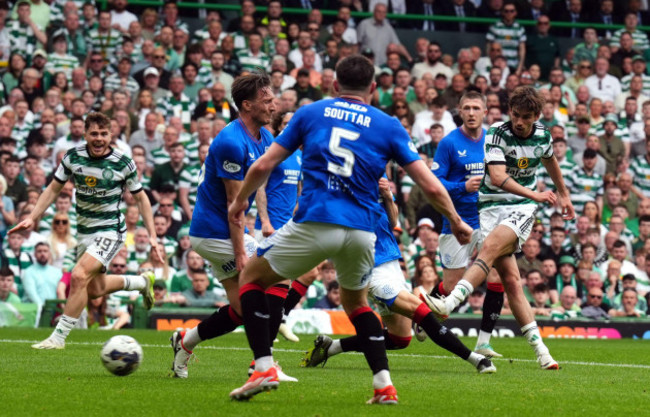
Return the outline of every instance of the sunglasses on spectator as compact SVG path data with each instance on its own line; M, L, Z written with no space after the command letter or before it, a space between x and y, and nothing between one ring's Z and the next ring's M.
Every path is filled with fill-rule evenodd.
M403 105L398 105L394 107L397 109L406 109L407 107Z
M90 62L93 63L102 63L103 61L103 59L91 59Z
M113 264L112 266L115 268L125 268L126 266L126 264Z
M165 59L165 56L163 55L154 55L153 58L158 59Z
M54 225L66 225L68 224L68 220L60 219L56 219L53 221Z
M516 11L516 9L504 9L504 11L502 12L507 13L515 13Z
M590 299L591 298L601 299L604 297L601 295L597 295L589 294Z
M173 207L173 205L171 204L160 204L159 207Z

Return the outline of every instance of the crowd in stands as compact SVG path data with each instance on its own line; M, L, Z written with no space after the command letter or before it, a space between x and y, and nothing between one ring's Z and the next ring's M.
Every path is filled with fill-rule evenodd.
M84 115L93 110L110 116L113 145L133 158L139 177L154 206L156 232L164 245L167 261L162 263L150 253L148 238L131 195L126 191L122 209L127 229L126 246L111 263L110 273L156 272L156 306L218 307L226 303L225 294L203 259L190 248L188 232L199 179L198 174L212 140L238 113L229 93L234 79L247 72L262 70L270 73L279 118L311 102L334 96L335 64L342 58L358 52L374 62L377 86L372 104L400 120L425 160L432 164L438 142L461 122L456 112L460 96L471 89L485 94L488 109L484 126L508 120L507 97L519 84L537 87L546 100L540 121L552 132L554 150L578 215L575 221L565 222L555 207L541 206L533 230L518 260L525 292L538 315L561 319L582 316L591 318L646 317L650 295L650 72L650 43L642 25L650 25L647 1L579 0L366 0L243 0L237 17L208 9L201 12L202 22L183 18L173 0L158 8L129 5L127 0L109 0L108 11L93 0L0 0L0 234L3 238L0 260L0 302L44 304L47 299L65 299L75 258L76 233L75 192L69 182L34 230L7 236L7 231L30 213L66 151L84 142ZM401 222L395 233L404 254L402 270L415 291L430 291L440 279L441 265L437 249L442 220L402 169L390 165L387 170L399 206ZM319 277L302 304L303 308L340 308L336 273L330 261L319 266ZM129 310L110 297L89 302L88 326L116 327L129 324ZM436 32L485 33L484 43L450 51L436 41ZM490 24L438 20L387 18L387 13L497 18ZM483 293L479 287L459 311L480 314ZM397 33L404 30L418 30L414 45L404 45ZM590 22L607 25L587 28L553 26L558 22ZM540 172L538 188L553 187L548 174ZM284 7L307 8L303 14L284 14ZM351 17L357 11L371 12L370 18ZM535 20L534 26L521 26L520 19ZM568 38L575 47L561 48ZM277 135L279 122L268 127ZM335 15L321 13L326 9L337 11Z

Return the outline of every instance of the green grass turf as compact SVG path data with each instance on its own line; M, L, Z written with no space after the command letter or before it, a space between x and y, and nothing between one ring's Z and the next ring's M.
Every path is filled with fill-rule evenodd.
M298 366L303 351L311 346L313 335L302 335L300 343L280 342L275 344L275 355L286 373L299 379L299 383L282 383L277 391L260 394L247 403L230 402L228 393L245 382L251 356L244 333L233 334L203 344L195 350L198 361L190 364L188 380L170 378L172 353L168 340L169 334L150 330L129 330L120 332L134 337L143 345L144 359L139 370L128 377L114 377L104 369L99 358L100 345L116 332L74 330L64 351L33 351L28 344L48 337L49 329L0 329L1 373L0 403L2 415L9 416L241 416L402 416L579 416L598 415L605 411L623 415L644 415L650 402L648 379L650 368L649 342L641 340L546 340L551 352L561 365L561 371L543 371L538 368L532 352L523 338L493 340L493 347L508 358L494 360L499 372L492 375L479 375L472 366L452 356L430 342L420 343L414 340L406 350L388 353L393 381L398 391L400 404L396 406L371 406L363 404L372 394L370 372L360 354L346 354L331 358L324 368L305 369ZM475 339L462 338L468 346L473 347Z

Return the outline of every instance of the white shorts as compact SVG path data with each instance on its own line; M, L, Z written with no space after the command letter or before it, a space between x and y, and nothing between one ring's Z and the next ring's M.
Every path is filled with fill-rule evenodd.
M336 266L338 280L341 287L350 290L357 290L367 287L374 264L374 248L376 237L374 233L332 224L308 222L304 223L296 223L291 220L261 243L257 253L259 257L263 256L269 263L274 272L287 279L294 279L308 272L325 259L331 259Z
M508 227L515 232L518 238L518 246L516 252L520 251L523 244L528 238L532 230L538 205L532 204L523 204L525 205L503 206L496 206L483 209L479 211L481 235L480 244L485 240L489 233L499 225Z
M402 272L398 260L394 260L382 264L374 268L371 275L369 287L369 294L376 303L378 312L381 316L386 316L392 314L390 308L400 291L410 292Z
M469 264L470 259L474 251L478 245L481 233L479 229L475 229L472 234L470 243L463 245L461 245L453 234L441 234L439 238L439 249L442 267L445 269L459 269L466 268Z
M262 230L258 229L254 229L254 238L258 241L256 242L261 243L265 238L263 235Z
M206 260L211 263L213 272L218 281L222 281L236 276L238 273L231 239L216 239L202 238L190 236L190 241L193 249L202 257ZM251 236L245 233L244 238L244 246L246 253L249 258L253 256L258 246L257 241Z
M88 235L79 235L79 239L77 247L77 261L79 261L84 253L87 253L96 259L107 269L111 261L117 254L124 243L125 238L125 234L114 231L106 231Z

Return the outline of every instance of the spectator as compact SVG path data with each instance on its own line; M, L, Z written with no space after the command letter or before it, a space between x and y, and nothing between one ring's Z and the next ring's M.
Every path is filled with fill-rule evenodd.
M20 304L21 300L19 296L15 293L15 289L14 274L12 270L8 268L4 267L0 269L0 302L5 302L11 304Z
M333 310L341 309L340 292L340 286L338 281L331 281L327 286L327 292L325 296L316 302L312 308L316 309L320 309Z
M442 14L461 18L466 17L476 17L476 7L472 1L466 0L452 0L452 1L443 6ZM472 23L458 22L448 22L446 23L440 22L441 30L450 31L460 33L480 31L476 26ZM443 2L435 2L439 4Z
M227 304L227 299L219 298L214 292L208 291L209 283L208 277L205 271L198 271L193 273L192 282L192 288L182 292L182 295L185 299L185 305L189 307L221 307Z
M543 283L538 283L533 287L532 292L532 297L533 299L530 303L532 310L534 315L549 316L551 315L551 305L549 301L549 293L548 286Z
M541 270L542 266L541 261L537 257L540 253L540 242L536 239L530 236L522 246L523 256L517 259L517 264L521 276L526 276L529 271L534 270Z
M615 101L616 97L621 93L621 86L618 79L608 73L610 66L609 60L601 57L596 59L595 64L595 74L590 76L585 80L585 84L588 88L592 98L598 98L604 101Z
M587 298L586 303L582 305L581 313L583 317L594 319L603 319L608 320L610 317L608 313L611 309L611 307L604 299L604 292L599 288L592 287L588 289Z
M7 190L7 183L4 177L0 174L0 237L4 238L9 227L16 223L16 219L14 207L13 200L7 196L5 194Z
M310 73L307 69L301 68L297 73L297 80L295 86L291 89L296 92L297 97L297 101L299 102L306 98L310 100L315 101L322 99L322 92L310 84Z
M541 271L536 269L531 269L524 275L521 276L525 279L525 285L523 285L523 291L526 298L531 304L535 301L533 296L534 292L534 288L539 284L544 282Z
M443 74L446 78L448 82L451 81L453 74L452 70L441 61L442 53L440 44L434 41L427 46L426 61L415 64L410 74L416 79L422 79L425 74L429 74L434 77L439 74Z
M578 299L582 299L582 285L578 285L575 275L576 267L576 263L574 258L570 256L565 256L560 258L559 265L559 273L555 278L550 280L549 284L551 304L557 304L559 300L559 296L565 287L570 286L576 290Z
M632 42L632 49L643 52L647 50L650 46L650 43L646 34L638 29L637 30L638 20L636 13L627 13L624 18L624 28L617 30L613 35L611 39L612 52L616 52L618 49L623 47L621 39L626 32L630 35Z
M609 315L613 317L632 317L639 318L646 317L646 314L644 310L639 310L637 307L638 299L638 295L636 291L632 288L628 288L623 291L621 297L622 304L618 308L614 308L609 310Z
M562 289L559 302L553 303L551 307L551 317L555 320L561 320L579 317L581 316L581 309L578 302L580 299L576 294L576 289L572 286L567 286Z
M485 295L484 291L477 287L468 297L467 302L460 306L458 312L468 314L483 314L483 304L485 299Z
M64 265L64 260L68 254L68 251L74 251L78 241L72 236L69 217L66 212L57 212L52 219L52 223L53 227L51 232L46 241L51 249L52 256L51 265L62 270Z
M57 268L49 264L51 257L49 244L42 242L38 242L35 247L35 263L25 270L23 279L24 297L25 301L37 304L39 307L43 306L46 300L57 298L57 285L62 276L61 268Z
M502 19L489 27L486 37L488 43L486 49L489 53L490 46L492 42L498 42L503 47L503 55L507 61L507 65L510 69L518 74L522 71L526 56L526 45L527 37L523 28L515 19L517 15L517 11L514 3L506 3L501 10Z
M602 0L600 2L599 11L592 11L592 13L589 17L589 21L600 24L609 25L617 24L621 23L619 16L614 15L614 4L613 0ZM599 30L597 35L605 39L609 39L612 37L614 30L607 28L599 29Z
M383 65L386 61L386 51L388 46L392 44L396 45L397 51L410 62L412 59L406 48L402 45L393 28L386 19L387 9L386 4L380 3L376 3L373 10L373 17L368 18L361 21L357 29L357 36L360 48L369 48L374 52L375 60L375 65Z
M102 296L98 298L89 299L87 307L88 315L88 328L95 328L105 330L115 330L123 328L129 324L130 318L130 314L125 310L120 308L120 304L119 299L111 298L109 305L109 296Z
M542 14L537 20L536 29L536 33L531 35L526 42L526 67L530 67L533 63L539 65L541 71L540 80L547 80L551 69L560 65L560 54L559 41L553 36L548 33L551 26L551 22L548 16Z
M554 20L575 23L579 23L587 20L585 11L583 9L582 0L570 0L565 3L569 6L564 10L556 14L551 13L551 18ZM557 36L569 37L575 39L581 37L581 29L576 27L571 27L569 28L557 28L556 31Z

